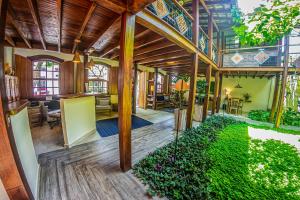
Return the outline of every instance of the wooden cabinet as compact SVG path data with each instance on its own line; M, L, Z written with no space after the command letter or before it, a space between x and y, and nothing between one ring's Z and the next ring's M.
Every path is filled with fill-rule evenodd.
M28 113L30 125L31 129L33 127L42 126L43 120L42 111L42 107L40 104L39 106L29 107L28 108Z

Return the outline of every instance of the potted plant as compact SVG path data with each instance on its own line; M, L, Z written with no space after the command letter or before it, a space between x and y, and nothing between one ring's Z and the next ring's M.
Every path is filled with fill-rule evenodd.
M199 122L202 121L203 105L203 100L202 102L204 95L205 97L205 93L206 81L204 80L198 80L196 85L197 93L197 100L195 105L194 108L193 118L194 120Z

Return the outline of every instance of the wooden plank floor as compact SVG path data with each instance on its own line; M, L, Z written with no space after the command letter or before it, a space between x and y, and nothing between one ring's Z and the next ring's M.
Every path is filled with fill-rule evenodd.
M119 153L118 134L110 137L102 138L100 140L76 146L67 150L59 150L52 152L39 155L39 161L41 165L40 183L39 194L40 200L58 200L73 199L80 200L99 199L108 200L121 199L125 200L138 199L138 200L147 199L145 186L133 175L131 170L126 173L121 172L119 166ZM149 153L175 139L173 134L174 118L164 120L142 128L136 129L132 131L132 157L133 163L137 162Z

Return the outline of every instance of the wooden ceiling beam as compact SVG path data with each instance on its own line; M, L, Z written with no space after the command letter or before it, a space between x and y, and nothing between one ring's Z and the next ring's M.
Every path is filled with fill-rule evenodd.
M159 41L151 45L149 45L145 47L138 49L134 51L134 56L136 56L144 54L161 49L172 46L175 46L175 44L166 39L165 39L161 41Z
M200 0L200 3L205 10L210 16L211 12L207 6L204 0ZM213 18L212 21L212 22L217 31L219 32L219 29L217 24Z
M37 30L39 34L40 40L42 44L44 50L46 50L47 49L46 44L46 43L43 32L41 21L39 15L38 8L36 0L27 0L27 2L29 6L31 14L33 18L34 22L37 27Z
M58 48L58 52L61 52L61 46L62 30L62 0L56 0L56 4L57 16L57 20L58 36L58 45L57 43Z
M162 61L152 61L144 63L144 65L150 66L159 65L166 64L172 62L188 61L191 61L191 56L189 55L184 57L178 58L165 59Z
M167 69L172 68L190 68L192 65L192 63L184 63L186 64L181 64L169 66L155 66L155 68Z
M26 37L24 33L21 29L21 25L15 20L16 18L15 12L13 10L11 6L11 5L8 6L8 10L7 17L8 19L16 30L20 36L26 44L28 48L32 48L32 47L29 41Z
M174 53L182 51L183 50L179 47L175 47L171 46L172 47L166 47L168 48L160 49L155 51L149 52L151 53L144 54L137 56L134 57L134 59L135 61L139 61L152 57L160 55L162 55L170 53Z
M95 2L99 5L112 11L113 12L120 14L122 14L125 10L126 12L126 9L127 5L120 0L95 0Z
M150 58L148 58L138 62L138 64L143 64L148 62L161 61L167 59L172 59L184 57L189 55L191 55L185 52L187 51L183 50L181 51L180 51L174 54L175 53L169 53L162 55L154 56Z
M178 62L166 63L157 65L153 65L153 67L170 67L180 65L186 65L191 63L191 60L189 60L187 61Z
M77 35L73 45L72 52L73 53L74 53L77 47L78 43L78 42L75 41L80 41L80 40L85 29L87 24L88 24L89 21L93 14L96 7L97 6L95 2L93 2L89 8L89 9L84 19L79 32Z
M12 38L11 37L6 35L5 38L5 39L7 42L9 44L13 47L17 46L16 45Z

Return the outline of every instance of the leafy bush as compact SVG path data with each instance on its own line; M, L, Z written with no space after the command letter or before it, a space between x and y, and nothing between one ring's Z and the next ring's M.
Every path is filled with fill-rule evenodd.
M265 122L268 122L269 121L270 113L269 111L261 110L251 110L248 114L248 118L249 118L253 120Z
M300 126L300 112L295 111L289 108L290 109L288 109L283 113L282 120L283 124L287 125L296 126Z
M206 199L208 196L208 189L207 191L209 180L205 173L211 165L211 160L208 156L208 147L216 140L218 132L228 125L237 123L233 118L226 118L219 116L213 116L208 119L201 125L196 128L193 128L184 132L178 143L178 151L177 158L174 163L174 142L167 145L157 150L142 160L133 168L134 174L142 180L144 184L149 185L149 194L154 195L165 196L171 199Z

